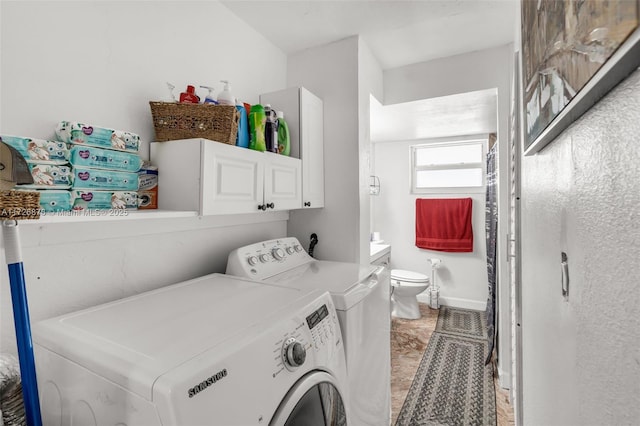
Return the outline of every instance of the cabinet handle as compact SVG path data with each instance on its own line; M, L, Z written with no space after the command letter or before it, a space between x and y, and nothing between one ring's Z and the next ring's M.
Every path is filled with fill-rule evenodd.
M306 206L310 207L311 206L311 202L304 202L304 206Z
M267 203L266 208L271 208L272 210L275 206L275 205L273 202L268 204Z
M258 206L258 210L266 210L267 206L264 204Z

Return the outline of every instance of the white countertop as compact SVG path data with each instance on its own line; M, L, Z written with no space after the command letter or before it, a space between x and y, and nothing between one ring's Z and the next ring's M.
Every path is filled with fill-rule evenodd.
M391 245L387 244L383 242L378 243L370 242L370 262L373 262L386 255L390 253Z

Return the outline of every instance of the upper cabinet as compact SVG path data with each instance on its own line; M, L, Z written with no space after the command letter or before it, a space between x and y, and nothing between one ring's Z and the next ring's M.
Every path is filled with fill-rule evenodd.
M301 208L301 160L272 153L264 153L204 139L189 139L172 141L151 143L151 160L159 169L159 208L170 210L196 210L201 215L247 213L263 211L287 210Z
M322 100L304 88L295 87L275 92L261 95L259 100L262 105L270 104L276 110L283 111L285 120L289 128L291 143L291 157L298 158L302 160L302 208L311 208L324 207L324 147L323 124L323 104Z

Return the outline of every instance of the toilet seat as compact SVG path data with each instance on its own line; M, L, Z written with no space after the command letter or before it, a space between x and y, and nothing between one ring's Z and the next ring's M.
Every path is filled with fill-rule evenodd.
M412 271L404 270L393 269L390 274L392 280L401 281L403 285L407 285L416 284L423 285L428 282L429 282L429 278L425 275L417 272Z

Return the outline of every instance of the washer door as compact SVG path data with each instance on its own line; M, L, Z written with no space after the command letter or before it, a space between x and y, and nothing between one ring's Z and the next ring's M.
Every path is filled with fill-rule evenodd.
M289 391L281 403L269 425L274 426L343 426L347 425L345 406L334 377L324 372L315 371L303 376Z

